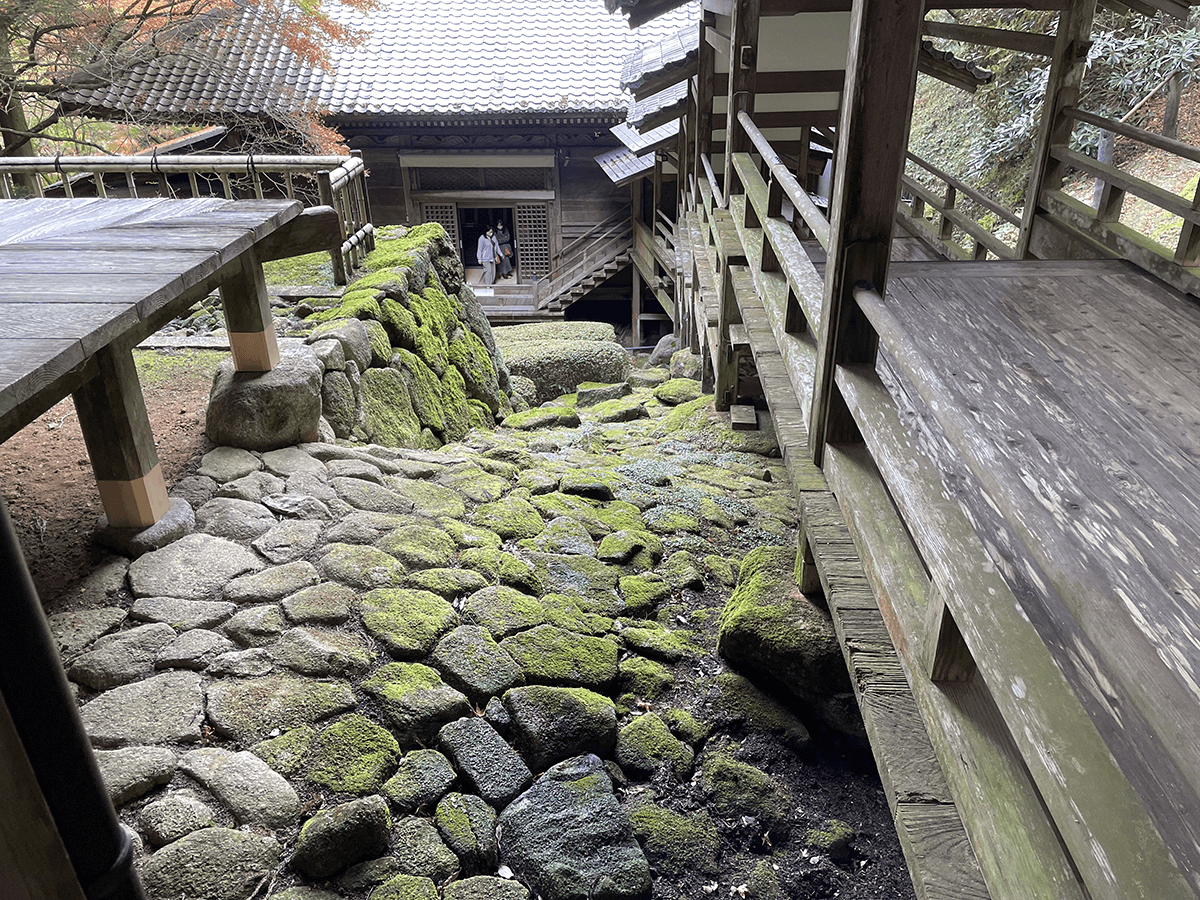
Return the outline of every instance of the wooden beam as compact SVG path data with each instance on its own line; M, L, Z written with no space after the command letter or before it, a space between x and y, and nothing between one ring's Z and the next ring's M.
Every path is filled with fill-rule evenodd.
M782 128L795 128L805 126L837 126L840 113L836 110L779 111L762 112L752 115L754 123L759 129ZM715 130L727 128L727 115L723 113L714 113L713 122Z
M1080 0L1072 5L1060 16L1038 135L1034 145L1034 155L1029 179L1021 228L1016 247L1017 258L1029 258L1031 231L1043 192L1060 188L1062 183L1062 167L1051 158L1051 146L1068 143L1074 127L1074 120L1062 113L1065 107L1076 105L1083 76L1086 70L1092 24L1096 8L1096 0Z
M840 92L844 86L845 71L840 70L804 70L757 72L755 88L757 94L793 93L813 93ZM719 93L728 91L728 73L716 73L714 77L714 91Z
M921 53L918 62L918 71L928 76L970 93L975 93L980 85L980 81L969 71L955 66L947 60L940 59L927 53Z
M341 251L341 234L337 211L328 207L311 207L257 243L255 249L261 262L291 257L324 250Z
M220 291L235 368L238 372L268 372L279 363L279 353L269 301L261 265L252 247L242 254L233 273L222 282Z
M73 397L80 425L109 525L117 527L147 528L158 521L168 510L170 505L130 347L114 342L96 351L97 375L74 391Z
M696 175L697 185L704 171L701 159L711 154L713 127L713 79L715 68L715 51L706 41L699 45L697 76L692 82L691 91L695 98L696 112L695 141L694 140L695 153L690 170ZM693 197L693 201L698 207L700 197L697 192ZM706 14L705 21L710 17Z
M726 198L740 190L732 163L731 154L739 152L747 152L752 149L752 142L743 129L735 123L737 115L742 110L753 116L754 112L759 34L759 16L760 0L736 0L731 26L730 49L730 74L727 87L726 141L727 147L724 170L724 190Z
M867 281L882 293L886 285L896 208L899 200L920 44L920 28L924 12L922 0L856 0L852 17L845 92L839 128L832 199L830 205L831 241L828 253L810 424L810 456L820 466L826 441L854 439L857 429L837 390L834 374L839 363L873 363L878 338L859 310L851 292L859 281Z
M922 33L925 37L939 38L990 47L1002 48L1028 54L1049 57L1053 56L1055 40L1054 36L986 27L972 26L927 20L923 22Z

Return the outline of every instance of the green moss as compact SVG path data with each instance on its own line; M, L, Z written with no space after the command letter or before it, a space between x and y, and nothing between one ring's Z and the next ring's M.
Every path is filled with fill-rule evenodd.
M615 752L618 763L626 770L643 777L652 777L660 771L669 771L676 781L684 782L690 774L694 760L694 751L671 734L663 720L655 714L648 713L634 719L620 730L618 734Z
M388 365L391 359L393 351L387 332L382 324L374 320L369 320L364 322L372 357L372 366L379 367Z
M628 422L649 417L643 400L636 395L616 399L603 401L592 406L589 412L590 418L600 423Z
M658 604L671 595L671 587L661 576L653 574L629 575L620 578L620 588L626 604L626 611L632 615L645 615L654 609Z
M787 896L782 887L774 867L768 861L760 861L754 868L745 883L746 889L745 900L787 900Z
M352 290L343 296L339 304L322 311L312 313L305 319L308 324L324 323L339 319L354 318L362 320L379 320L381 313L376 290Z
M319 561L319 568L326 579L337 581L354 588L369 589L384 586L394 586L400 583L405 573L403 563L375 547L353 544L335 543L327 546L325 554Z
M437 888L434 881L428 877L403 874L397 874L382 884L376 887L370 894L368 900L438 900Z
M378 302L380 311L379 320L387 331L390 342L394 346L408 349L415 348L417 324L412 314L398 301L389 297L385 297Z
M383 536L376 543L379 548L401 560L410 569L424 569L446 567L453 561L456 550L455 542L451 537L433 524L411 524L402 526Z
M681 740L695 747L707 739L711 728L686 710L681 708L672 708L664 711L661 715L669 730Z
M408 753L401 761L395 773L383 786L383 792L400 811L410 813L436 802L449 788L457 775L447 759L439 752L429 749L419 749Z
M618 671L618 649L615 643L607 639L581 635L547 624L519 633L500 642L500 646L510 654L522 669L527 682L557 684L572 686L597 687L613 681Z
M653 566L663 557L664 549L662 540L648 531L623 529L607 535L602 539L598 549L598 559L619 564L631 563L636 565L635 560L642 552L646 552L646 560Z
M463 462L447 468L437 477L440 483L455 489L468 499L476 503L489 503L498 500L511 488L511 480L489 474L473 462Z
M459 624L459 616L445 599L429 591L404 589L383 589L370 591L358 601L365 628L386 646L391 655L401 659L422 657L431 652L439 637Z
M462 615L468 623L479 625L484 628L497 640L504 638L521 630L546 623L548 614L538 601L517 589L502 585L497 585L480 590L466 599L462 608Z
M413 348L416 354L440 377L446 373L448 361L448 345L444 334L436 331L428 325L418 324L414 335Z
M377 792L400 758L400 748L395 738L386 730L360 714L352 713L337 720L320 732L312 742L309 764L305 776L308 781L342 792L361 794Z
M684 875L694 872L709 876L718 874L717 854L719 845L717 830L711 818L703 810L684 816L652 804L646 804L631 811L629 816L635 835L643 846L649 861L658 872L672 876Z
M673 407L697 400L702 394L699 383L694 380L685 378L675 378L662 383L655 387L653 393L655 398L661 402Z
M843 820L830 819L823 822L818 828L810 829L805 833L805 844L810 848L827 854L835 860L844 859L850 855L850 846L855 836L855 830Z
M436 241L447 239L443 228L439 223L426 223L410 228L380 229L376 234L376 249L367 255L362 266L369 271L376 271L412 265L417 251Z
M410 309L420 324L427 324L445 336L451 335L459 324L459 313L457 304L444 293L436 281L432 272L419 300L412 300Z
M432 592L447 599L451 599L480 590L487 585L486 579L479 573L469 569L447 568L430 568L413 572L408 575L405 582L406 586L417 588Z
M649 528L657 534L675 534L681 532L700 532L700 524L698 518L677 508L666 506L657 506L646 511L644 517Z
M480 547L467 549L460 552L459 565L479 572L495 584L509 586L530 595L539 595L542 591L542 580L533 566L512 554L503 551Z
M492 395L492 402L495 402L495 394L498 388L494 361L483 342L474 332L463 330L460 335L450 342L448 350L449 362L460 370L467 384L473 387L473 396L486 402L488 390Z
M747 679L734 673L723 673L716 678L719 693L716 709L724 719L744 722L752 728L776 732L791 748L800 749L808 745L811 739L807 730L794 715L779 703L762 692Z
M333 286L332 262L327 251L319 251L313 253L264 262L262 266L266 284L274 286Z
M691 631L672 630L634 627L623 629L619 634L627 647L649 657L671 663L678 662L686 657L699 655L700 649L693 643Z
M731 588L736 585L740 566L737 560L713 554L703 557L703 564L705 568L723 587Z
M442 410L445 424L444 431L445 438L448 443L461 440L472 429L467 399L465 382L462 375L456 367L448 367L441 379Z
M786 823L791 810L792 798L789 790L758 768L735 759L730 749L705 754L700 767L700 786L713 811L719 816L728 817L748 815L757 817L763 825L771 829L779 829Z
M414 447L421 429L421 424L414 411L402 376L397 370L389 368L371 368L362 374L361 402L366 421L365 427L373 442L386 446Z
M458 492L438 484L412 478L397 477L390 480L390 488L398 497L408 500L421 515L431 518L442 517L460 517L466 513L466 504Z
M536 508L530 502L519 497L510 496L494 502L482 504L477 508L472 518L472 524L488 529L504 539L532 538L541 533L544 527L543 519Z
M228 358L228 352L193 350L184 352L135 350L133 354L139 380L142 385L157 385L178 384L185 380L194 380L198 382L210 382L221 362Z
M414 354L407 350L401 348L396 350L391 360L391 365L400 371L407 386L412 407L422 426L428 427L443 433L446 429L442 398L443 392L442 383L429 367Z
M531 503L547 518L568 516L580 522L587 528L593 539L600 540L616 532L625 531L645 531L645 525L640 510L632 504L621 500L604 502L582 496L557 492L531 496Z
M436 670L419 663L390 663L375 671L370 678L362 683L363 688L384 701L393 702L402 700L411 694L419 691L443 688L445 684Z
M504 427L521 430L532 430L544 428L559 427L575 428L581 423L577 411L566 406L552 406L548 407L537 407L521 412L512 413L503 420Z
M713 401L712 395L702 395L695 399L678 405L668 414L659 421L655 432L664 435L671 435L683 432L700 430L707 425L710 419L710 411Z
M662 665L658 663L640 656L631 656L619 663L619 685L622 690L630 692L641 698L648 700L655 700L675 685L675 679L671 672Z
M678 550L670 555L658 571L671 585L676 590L682 590L688 588L699 590L703 589L703 570L699 562L693 554L685 550Z
M438 519L439 526L456 541L459 546L465 548L485 548L498 550L502 543L500 537L490 530L465 523L453 518L443 517Z
M468 419L472 428L488 430L494 427L495 422L487 406L481 401L471 397L467 402L467 407Z
M604 615L618 615L625 605L616 593L620 571L617 567L606 564L592 557L574 554L528 553L529 559L534 565L541 582L549 592L573 594L581 600L581 608Z
M260 742L251 748L252 752L264 761L273 769L286 777L291 777L300 771L306 761L310 745L316 733L314 729L308 726L301 726L287 731L277 737Z
M610 631L613 626L613 619L590 611L591 603L585 599L570 594L552 593L542 596L540 603L548 622L561 628L587 635L603 635Z

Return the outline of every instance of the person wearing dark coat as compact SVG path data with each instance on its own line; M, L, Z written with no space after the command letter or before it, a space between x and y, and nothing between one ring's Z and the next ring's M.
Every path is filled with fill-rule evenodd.
M510 278L514 269L513 241L511 234L502 222L498 222L495 229L495 238L500 251L499 278Z

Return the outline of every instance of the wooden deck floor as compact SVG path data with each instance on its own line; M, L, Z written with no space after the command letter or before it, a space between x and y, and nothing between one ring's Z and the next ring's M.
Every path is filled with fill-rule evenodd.
M884 304L900 325L880 370L930 458L1079 701L1183 873L1200 870L1200 306L1123 261L1027 262L1013 263L895 263ZM1039 690L1012 665L1010 683L989 688L1019 695ZM1055 747L1044 748L1053 767L1081 766L1080 759L1054 758Z

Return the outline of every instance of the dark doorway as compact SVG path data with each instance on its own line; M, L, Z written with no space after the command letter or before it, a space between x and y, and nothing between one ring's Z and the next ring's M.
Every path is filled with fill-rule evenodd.
M503 222L510 234L514 233L514 216L512 207L467 207L459 204L458 211L460 233L463 237L464 264L469 265L477 264L476 249L479 237L490 227L494 228L498 222Z

